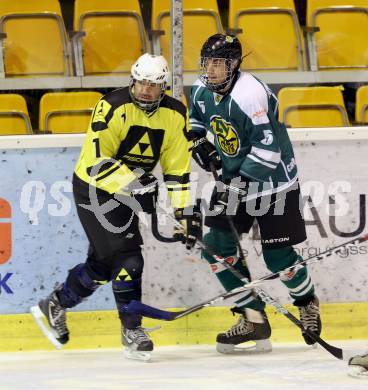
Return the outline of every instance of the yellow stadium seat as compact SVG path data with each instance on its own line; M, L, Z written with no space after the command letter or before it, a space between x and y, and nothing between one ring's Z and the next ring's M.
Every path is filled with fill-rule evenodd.
M368 29L368 0L308 0L307 9L307 22L310 27L316 27L320 30L313 34L313 39L312 43L315 48L314 53L316 60L317 69L322 70L345 70L368 67L368 47L367 43Z
M281 71L300 70L304 70L305 66L304 41L303 36L298 20L293 0L230 0L229 7L229 27L234 30L242 44L244 55L250 54L243 60L242 69L253 70L277 70ZM240 28L241 32L236 33Z
M92 92L83 91L81 92L63 92L47 93L43 95L40 101L39 120L39 129L44 132L61 133L82 133L86 131L88 127L91 115L96 104L102 96L102 94L98 92Z
M183 0L183 68L184 72L198 72L199 68L199 60L201 47L208 37L223 30L216 0L205 0L201 1L187 0ZM166 33L160 36L160 45L163 57L170 59L171 30L170 25L170 0L153 0L152 5L152 28L156 30L162 30Z
M349 122L343 98L341 85L336 87L294 87L282 88L279 92L278 96L279 102L279 120L284 123L289 127L326 127L349 126Z
M32 134L32 128L29 117L27 106L25 99L21 95L17 94L0 94L0 135L11 135Z
M358 88L356 95L356 96L355 119L357 123L364 124L368 124L368 85Z
M71 71L70 52L70 45L65 29L58 0L34 0L30 1L14 0L0 0L0 72L2 76L13 77L31 76L35 77L44 76L69 76Z
M79 35L73 40L74 44L74 52L78 62L78 66L85 75L98 75L116 73L126 73L130 72L131 65L140 55L147 51L147 43L145 31L138 0L76 0L74 10L74 30L82 32L83 36Z

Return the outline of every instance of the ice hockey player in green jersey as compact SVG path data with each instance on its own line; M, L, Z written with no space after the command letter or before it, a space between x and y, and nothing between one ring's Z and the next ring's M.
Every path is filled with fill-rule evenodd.
M215 186L205 224L211 228L203 241L249 278L249 272L244 264L237 260L236 242L228 220L229 213L239 233L248 233L256 219L260 229L264 261L271 272L278 272L292 265L300 259L292 245L300 243L306 239L305 224L301 211L300 192L295 158L285 125L278 121L278 101L268 86L249 73L239 71L242 60L242 48L238 38L229 35L215 34L204 43L201 52L201 72L191 91L190 120L194 142L193 147L193 157L199 166L210 172L211 168L222 169L221 182ZM270 336L271 330L264 308L264 303L250 290L236 301L236 306L231 311L241 314L238 322L229 330L217 336L217 350L224 353L230 353L241 343L255 340L257 351L271 351ZM319 303L314 291L314 286L306 267L296 266L292 272L282 274L281 279L298 309L303 326L319 335L321 331ZM203 255L208 261L223 287L228 291L241 285L240 281L204 251ZM206 138L208 130L213 135L214 145ZM313 340L303 333L306 344L314 344Z

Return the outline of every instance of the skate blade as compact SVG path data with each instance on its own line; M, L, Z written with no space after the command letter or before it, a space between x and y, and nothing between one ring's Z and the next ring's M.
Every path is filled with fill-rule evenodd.
M269 339L259 340L254 341L254 345L245 346L240 348L238 345L230 344L217 343L216 348L217 352L224 354L258 354L267 353L272 351L272 345Z
M150 362L151 360L151 352L147 351L140 351L132 350L129 348L125 347L123 350L124 357L128 359L137 360L145 362Z
M55 335L52 329L50 329L48 325L45 324L44 319L45 319L47 323L47 320L45 316L40 309L39 306L33 306L30 308L30 312L41 331L48 340L53 344L55 348L60 349L61 349L63 345L57 340Z
M368 379L368 370L365 368L361 366L349 366L348 375L355 378L362 379Z

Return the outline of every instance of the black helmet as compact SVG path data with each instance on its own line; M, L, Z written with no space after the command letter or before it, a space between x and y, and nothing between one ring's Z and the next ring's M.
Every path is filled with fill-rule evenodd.
M202 47L201 52L201 57L221 58L238 59L240 60L242 56L242 47L240 42L238 38L234 36L221 34L217 33L209 37Z
M232 82L240 66L242 59L242 47L239 39L231 35L215 34L210 37L207 40L203 45L201 51L201 61L200 65L201 69L200 78L207 88L215 92L220 92L228 87ZM224 73L225 71L224 78L221 82L210 82L208 75L207 69L210 59L224 59L223 63L225 66Z

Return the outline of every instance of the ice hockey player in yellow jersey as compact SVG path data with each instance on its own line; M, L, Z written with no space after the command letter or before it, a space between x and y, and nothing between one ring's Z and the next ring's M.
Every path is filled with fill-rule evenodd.
M189 130L188 111L181 102L165 94L170 73L164 57L145 53L132 65L130 86L112 91L102 97L95 107L73 178L73 191L79 218L89 240L89 249L86 261L77 265L69 271L65 281L47 297L31 308L31 312L41 329L54 345L59 348L69 340L69 333L66 322L66 309L74 307L93 293L101 285L111 282L114 295L122 326L122 340L126 357L148 361L153 344L145 329L141 328L141 315L124 313L123 307L133 300L141 300L141 284L144 261L141 251L142 239L138 224L138 211L152 213L155 208L157 189L157 179L152 175L152 171L159 161L162 169L163 177L176 218L182 224L182 229L175 228L174 234L181 239L188 249L192 248L201 232L201 215L195 206L190 214L185 212L190 205L189 179L191 154L190 150L192 145L188 135Z

